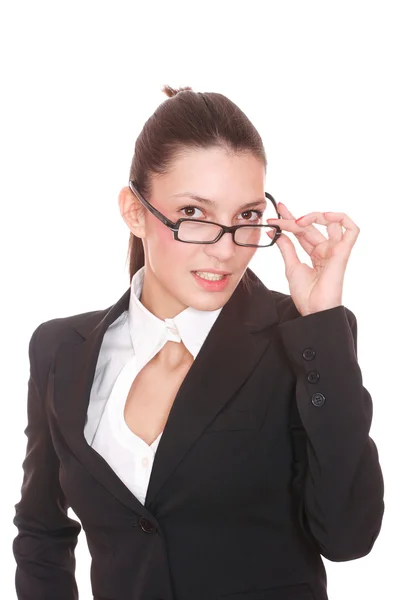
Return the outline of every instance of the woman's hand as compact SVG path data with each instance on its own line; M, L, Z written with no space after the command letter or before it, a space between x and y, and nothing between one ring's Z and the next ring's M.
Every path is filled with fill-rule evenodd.
M310 256L313 268L301 262L296 252L295 246L288 236L282 233L276 243L281 251L285 265L285 274L289 283L290 294L298 310L302 316L328 309L341 305L345 270L351 251L361 230L345 213L331 212L324 213L318 212L312 212L296 220L290 211L282 203L278 203L278 209L283 219L267 219L268 223L277 225L282 229L293 233L303 248ZM312 224L327 225L328 239ZM342 227L346 230L343 234Z

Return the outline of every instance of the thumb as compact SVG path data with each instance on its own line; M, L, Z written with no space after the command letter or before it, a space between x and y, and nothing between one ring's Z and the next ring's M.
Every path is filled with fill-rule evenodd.
M297 254L295 247L293 243L288 236L282 233L276 243L278 246L282 255L285 264L285 268L286 272L291 271L295 266L301 262Z

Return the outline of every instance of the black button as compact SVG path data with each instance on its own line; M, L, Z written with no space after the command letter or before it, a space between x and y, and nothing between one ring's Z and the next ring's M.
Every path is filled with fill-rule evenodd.
M147 519L143 517L139 518L139 523L142 530L147 533L155 533L157 530L155 526Z
M309 382L314 384L318 382L320 378L320 375L318 371L312 371L308 373L307 378L307 379Z
M326 399L324 395L320 393L316 393L312 396L311 400L314 406L320 407L321 406L325 404Z
M311 348L307 348L303 351L302 355L304 359L309 361L313 359L316 355L316 352Z

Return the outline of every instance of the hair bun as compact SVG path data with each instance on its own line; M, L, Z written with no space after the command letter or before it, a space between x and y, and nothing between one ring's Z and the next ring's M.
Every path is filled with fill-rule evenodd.
M170 98L176 95L180 92L187 91L193 91L193 89L189 86L180 87L177 89L171 87L167 85L164 85L162 89L163 94L164 93Z

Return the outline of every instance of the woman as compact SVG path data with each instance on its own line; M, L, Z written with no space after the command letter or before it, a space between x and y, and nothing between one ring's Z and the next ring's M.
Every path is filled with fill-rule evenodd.
M146 123L136 143L129 181L119 194L119 209L130 231L130 287L111 308L43 322L32 335L29 348L31 370L28 388L28 439L21 498L14 521L19 531L14 543L18 599L69 600L77 598L74 550L82 525L92 558L91 581L95 600L327 600L326 575L321 555L333 561L349 561L369 554L379 533L384 512L383 481L377 449L369 434L372 416L372 398L363 385L357 358L357 323L354 314L342 304L344 272L360 228L344 213L313 212L298 219L280 202L275 217L265 222L266 207L276 206L272 197L264 193L266 161L262 140L254 127L237 105L218 93L197 93L186 87L177 91L165 86L168 98ZM267 289L247 266L258 247L272 247L276 243L283 257L291 295ZM311 259L312 267L302 264L286 231L294 234ZM66 515L71 506L82 524ZM314 225L327 226L327 239Z

